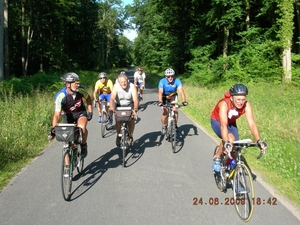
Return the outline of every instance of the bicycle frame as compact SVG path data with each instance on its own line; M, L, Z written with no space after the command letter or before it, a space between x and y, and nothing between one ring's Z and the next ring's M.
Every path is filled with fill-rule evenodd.
M176 138L175 121L173 107L178 103L176 102L172 102L168 104L162 106L162 108L166 108L168 111L167 125L166 136L166 140L170 141L173 153L175 153L176 149Z
M122 122L121 129L121 133L119 135L121 138L121 144L120 146L122 150L122 166L125 167L125 164L126 152L129 147L128 139L129 139L128 122Z
M260 147L257 143L253 143L251 139L246 139L233 142L233 149L236 153L236 163L234 167L228 172L226 162L228 158L232 158L230 152L227 156L223 154L221 156L221 167L220 172L214 172L215 181L217 186L221 191L226 192L227 188L227 184L231 185L233 192L234 201L236 210L240 218L246 222L250 220L253 212L254 206L252 203L252 199L254 198L254 188L252 180L252 175L251 171L242 158L242 150L251 147ZM262 154L262 150L257 158L257 159L261 158ZM219 147L220 146L216 146L214 154L215 154Z
M59 124L55 127L56 135L56 140L63 142L62 159L61 182L62 192L63 196L66 201L70 199L72 186L73 172L76 167L77 167L78 174L81 174L83 170L84 160L81 156L80 151L79 153L78 148L82 141L82 129L75 124Z

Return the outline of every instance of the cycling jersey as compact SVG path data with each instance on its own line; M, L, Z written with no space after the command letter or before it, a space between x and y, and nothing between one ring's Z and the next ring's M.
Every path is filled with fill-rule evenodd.
M247 102L244 105L241 109L239 109L235 108L231 100L229 95L228 97L228 93L225 93L224 97L217 103L211 114L211 119L215 119L214 120L220 121L219 112L219 104L221 101L225 101L228 107L227 113L228 117L228 124L234 124L239 117L241 116L245 113L245 109Z
M134 77L136 80L136 85L141 86L143 85L143 82L146 77L145 73L144 72L141 74L140 75L137 71L134 73Z
M89 95L88 94L82 87L79 87L79 91L74 93L73 95L68 93L67 90L67 88L65 87L58 92L55 97L55 111L62 111L65 113L73 113L77 112L86 111L86 110L85 106L83 102L83 98L87 99Z
M109 80L111 79L107 80L107 82L103 84L101 81L102 80L98 80L95 85L95 90L97 89L100 94L110 94L113 88L113 84L111 80Z
M132 106L133 100L132 94L134 86L132 83L128 83L128 84L125 90L119 85L119 83L115 85L116 91L116 102L117 106Z
M163 78L159 81L158 88L162 88L163 90L163 97L169 99L176 95L177 95L177 89L180 87L182 87L182 84L180 80L179 79L174 77L173 81L170 84L166 78Z

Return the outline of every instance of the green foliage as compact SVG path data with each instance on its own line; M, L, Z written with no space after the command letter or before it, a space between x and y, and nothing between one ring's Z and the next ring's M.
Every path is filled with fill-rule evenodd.
M108 1L96 1L92 0L80 1L29 1L24 3L24 11L21 11L20 2L15 0L8 2L9 12L8 16L9 36L10 73L18 77L22 75L31 75L41 71L51 72L56 71L86 69L91 70L101 68L107 69L112 67L127 66L129 61L127 56L130 52L129 46L131 46L130 42L125 42L120 38L124 29L128 28L127 21L128 16L122 7L120 0ZM27 71L22 64L21 57L28 63Z
M203 85L213 84L217 82L221 82L233 80L248 82L252 81L257 82L263 81L280 82L281 78L280 58L276 54L273 47L275 43L271 42L265 42L261 44L250 44L239 50L240 51L227 57L219 57L214 59L208 54L216 47L215 43L197 48L192 51L193 59L189 61L186 65L191 74L189 78Z

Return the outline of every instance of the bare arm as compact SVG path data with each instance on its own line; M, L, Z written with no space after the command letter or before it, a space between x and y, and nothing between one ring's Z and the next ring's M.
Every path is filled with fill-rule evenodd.
M228 107L225 101L221 101L218 106L219 108L220 125L222 140L225 141L229 140L230 142L234 142L233 141L232 139L231 141L228 135L228 114L227 116Z
M87 104L88 112L93 113L92 101L90 96L90 94L86 100Z
M114 88L112 90L109 104L110 108L108 109L113 110L114 109L114 105L116 97L116 89L114 85Z
M177 89L177 90L179 93L181 97L182 102L185 102L186 100L186 98L184 90L182 86Z
M138 103L139 105L138 98L137 90L133 85L132 90L132 96L134 104L134 110L138 110Z
M158 102L162 102L163 90L164 89L160 88L158 90Z
M95 88L93 95L95 101L98 101L98 98L96 97L98 92L99 91Z
M53 116L52 127L55 127L59 122L61 111L55 111Z
M260 136L259 131L255 122L253 113L251 104L249 102L245 103L247 104L245 110L245 114L247 122L252 133L256 141L260 139Z

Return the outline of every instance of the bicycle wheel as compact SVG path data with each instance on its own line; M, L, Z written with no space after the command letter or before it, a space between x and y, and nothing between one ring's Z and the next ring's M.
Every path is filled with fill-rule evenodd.
M221 156L221 168L220 172L215 172L214 170L214 174L215 182L218 188L221 192L225 192L226 190L227 178L225 174L224 159L223 153ZM220 146L216 146L216 148L215 148L213 156L215 156L216 153L219 147Z
M77 155L77 166L76 164L78 174L82 175L84 166L84 158L82 158L81 153L81 148L79 152L80 145L77 145L77 150L78 148Z
M69 164L68 169L67 167L65 158L66 159L70 161L71 156L68 151L64 151L62 159L61 179L62 190L63 198L67 201L69 200L71 195L72 181L72 168L71 161Z
M172 152L175 153L176 149L176 132L175 125L175 121L173 121L175 120L171 121L170 126L170 130L169 128L170 132L169 134L172 150Z
M238 214L240 218L246 222L249 221L253 213L254 207L252 202L254 198L254 188L251 174L248 168L245 164L241 163L236 166L234 174L233 183L233 191L235 207Z
M105 133L107 122L107 112L105 111L103 111L102 114L101 129L101 135L104 139Z
M122 166L125 167L125 159L126 155L127 141L127 133L125 129L122 129L121 135L122 133L121 141L122 157Z

